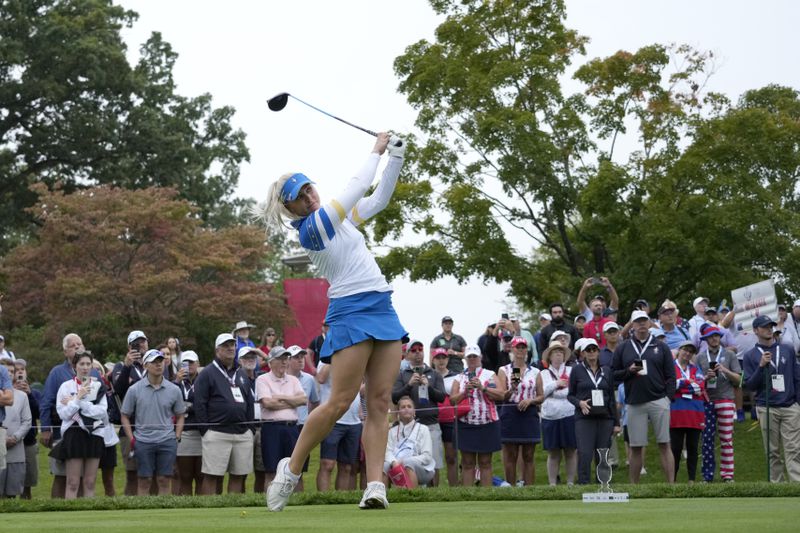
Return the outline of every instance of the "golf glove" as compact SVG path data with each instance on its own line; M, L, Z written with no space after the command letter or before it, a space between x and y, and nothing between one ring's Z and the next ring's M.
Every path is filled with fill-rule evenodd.
M396 157L403 158L406 147L406 142L399 137L393 135L390 139L387 148L389 155ZM402 145L396 146L398 142Z

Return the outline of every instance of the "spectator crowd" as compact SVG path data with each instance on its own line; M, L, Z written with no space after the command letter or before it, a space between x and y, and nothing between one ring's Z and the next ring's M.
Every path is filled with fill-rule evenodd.
M693 315L685 319L671 299L654 306L639 299L622 321L617 293L608 278L589 278L583 285L576 302L579 314L570 322L564 304L554 303L538 317L539 326L533 334L514 315L502 314L471 343L454 331L454 318L443 316L440 333L429 343L414 339L403 345L403 360L391 394L393 406L384 463L385 481L399 487L437 486L445 475L449 485L532 485L535 481L534 452L540 442L547 454L547 482L551 485L593 482L593 466L607 456L611 466L627 463L632 484L644 474L645 449L652 436L665 481L673 484L683 461L690 484L697 480L698 462L702 481L734 481L734 423L745 421L745 398L751 406L750 417L759 421L773 481L800 481L800 299L791 306L780 306L776 321L762 314L744 326L724 303L717 308L700 295L691 302ZM0 334L0 488L3 497L29 497L38 480L39 443L48 448L52 498L93 497L98 471L106 495L114 495L114 472L120 460L125 470L125 495L220 494L227 474L227 492L244 492L247 476L254 475L256 491L265 491L281 459L290 455L310 411L329 400L331 367L318 359L327 328L304 346L283 347L274 328L266 328L258 346L249 336L255 326L242 320L215 338L212 361L203 368L198 352L184 349L174 336L152 349L147 335L138 329L127 334L125 359L117 363L98 363L75 332L62 337L63 362L51 369L40 391L28 379L26 361L7 349ZM366 409L363 388L320 446L320 465L315 478L317 490L350 490L365 484L361 435ZM500 451L504 477L493 476L492 461ZM588 291L599 284L603 292L587 299ZM625 441L624 455L617 450L617 434Z

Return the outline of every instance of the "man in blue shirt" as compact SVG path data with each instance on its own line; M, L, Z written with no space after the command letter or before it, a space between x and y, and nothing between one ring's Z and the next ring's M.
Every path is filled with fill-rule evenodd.
M774 342L773 333L776 322L766 315L755 317L752 324L757 340L756 346L744 354L744 365L745 387L755 392L757 413L765 446L768 450L771 483L785 481L784 472L785 466L789 482L800 482L800 400L800 368L791 345ZM781 445L784 452L784 457L779 456ZM767 417L767 403L769 407L769 417Z
M665 300L662 304L658 311L658 317L661 328L665 334L664 342L668 345L671 350L677 350L681 343L687 340L691 340L691 337L686 329L676 323L677 321L678 310L676 304L669 300Z

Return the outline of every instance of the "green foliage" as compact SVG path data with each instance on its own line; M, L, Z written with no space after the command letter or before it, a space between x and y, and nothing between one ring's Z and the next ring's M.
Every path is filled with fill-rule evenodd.
M584 278L597 274L611 277L626 307L636 298L687 300L699 293L721 300L733 288L772 276L783 298L800 281L795 243L800 235L797 177L800 166L800 99L794 89L772 86L747 92L735 106L723 95L703 91L715 67L713 54L686 46L656 44L587 61L575 69L574 78L584 85L583 93L563 95L560 80L574 60L584 53L585 38L564 26L565 8L561 0L529 2L431 1L433 8L447 18L436 30L436 40L413 43L395 62L401 90L418 112L416 125L427 135L407 157L415 186L426 183L431 198L412 206L407 195L397 197L395 210L405 212L406 220L378 217L378 239L398 233L409 220L422 242L394 250L381 262L387 273L429 280L452 274L462 281L473 275L500 282L511 281L511 292L528 312L552 301L572 302ZM622 157L618 147L622 138L636 147Z
M28 237L34 221L25 209L36 201L29 185L42 182L52 189L58 182L65 192L102 184L138 189L156 186L173 187L199 208L197 216L214 227L223 227L239 221L236 215L246 203L228 199L237 184L241 162L249 159L243 131L232 128L233 107L213 108L209 94L189 98L176 93L172 72L178 55L156 32L141 46L138 64L130 65L126 57L127 49L119 30L132 26L138 15L107 0L0 0L0 107L5 111L0 118L0 253Z
M195 209L172 189L155 188L132 191L102 186L66 194L60 191L51 192L42 184L35 186L41 196L32 213L41 226L34 240L15 248L2 263L2 274L9 282L3 317L12 327L44 328L45 342L59 347L62 336L71 330L80 333L86 346L98 357L122 351L125 333L132 329L144 329L154 346L171 335L183 339L184 348L197 346L201 356L210 357L209 347L218 332L229 331L234 320L242 319L279 325L290 318L282 299L264 278L271 249L265 246L262 230L251 226L236 226L216 230L202 226ZM15 338L14 329L7 336Z

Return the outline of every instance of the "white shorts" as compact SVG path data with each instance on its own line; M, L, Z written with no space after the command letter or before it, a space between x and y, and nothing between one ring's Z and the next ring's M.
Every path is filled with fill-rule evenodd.
M253 473L253 433L249 430L241 434L230 434L216 431L209 429L202 438L202 473L214 476L223 476L227 473L241 476Z

